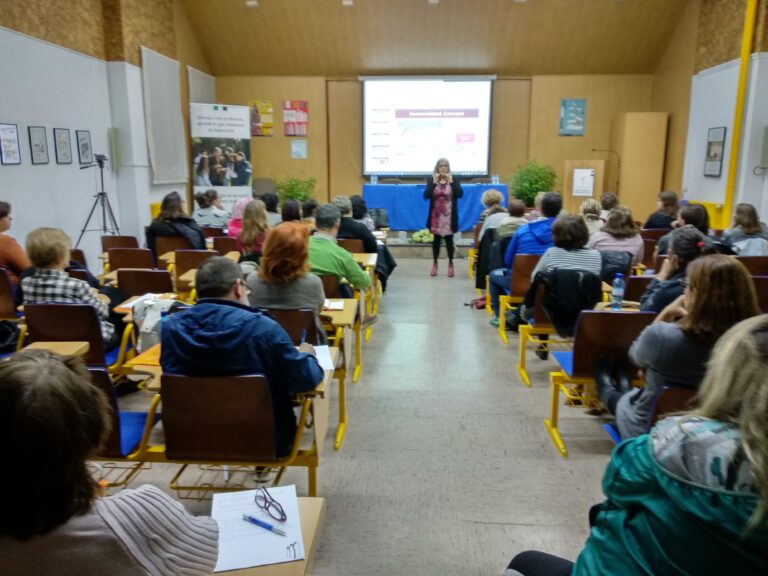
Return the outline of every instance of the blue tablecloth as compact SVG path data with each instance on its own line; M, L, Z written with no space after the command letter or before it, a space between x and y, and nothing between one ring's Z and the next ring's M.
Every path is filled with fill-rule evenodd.
M425 228L429 202L423 198L425 184L364 184L362 194L368 208L387 208L390 230L420 230ZM481 200L482 194L489 189L496 189L504 195L504 202L506 206L508 195L508 188L506 184L477 184L461 183L465 194L458 200L459 220L459 231L471 231L478 219L483 209Z

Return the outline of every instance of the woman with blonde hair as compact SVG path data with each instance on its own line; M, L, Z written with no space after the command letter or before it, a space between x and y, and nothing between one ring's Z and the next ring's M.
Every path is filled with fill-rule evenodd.
M481 241L487 231L495 229L500 225L501 221L505 219L508 215L506 210L502 204L504 200L503 194L499 191L494 189L489 189L484 192L481 198L482 203L486 208L481 214L479 221L483 223L477 241Z
M249 254L261 251L268 232L266 204L259 199L254 199L245 206L242 222L242 228L237 238L238 250L243 254Z
M513 559L507 573L524 576L614 574L633 576L656 574L698 575L703 574L768 574L768 378L768 315L761 315L738 322L720 338L714 348L699 392L697 405L687 413L662 420L648 434L622 442L614 451L604 475L602 486L607 499L590 510L591 533L576 563L537 551L524 552Z
M768 227L760 221L757 211L754 206L748 203L741 203L736 206L734 214L732 228L723 232L722 241L737 251L739 255L762 255L764 244L763 240L768 240Z
M580 213L586 224L590 235L591 236L600 230L603 226L603 222L600 217L601 211L601 204L592 198L588 198L583 201L580 207Z
M587 246L602 252L607 251L615 251L630 252L632 256L632 263L637 264L642 261L644 253L644 243L635 224L630 210L623 206L617 206L608 212L606 222L600 230L590 236Z

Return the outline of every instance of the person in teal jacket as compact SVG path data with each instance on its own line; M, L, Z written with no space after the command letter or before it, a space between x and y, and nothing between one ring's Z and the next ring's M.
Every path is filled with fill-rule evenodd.
M590 536L575 563L536 551L523 552L513 559L504 576L575 575L665 576L768 575L768 314L741 321L723 335L715 347L699 394L698 405L691 412L660 421L649 434L624 441L615 448L602 482L607 500L590 510Z

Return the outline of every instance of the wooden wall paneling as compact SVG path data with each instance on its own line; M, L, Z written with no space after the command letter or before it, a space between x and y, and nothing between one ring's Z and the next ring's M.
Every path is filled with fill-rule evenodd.
M645 113L625 113L616 117L612 131L611 147L621 154L621 164L619 194L620 202L630 207L636 220L644 221L656 208L656 201L658 194L662 189L664 169L665 147L667 136L668 114L661 112L647 112Z
M566 161L564 167L564 185L562 189L563 203L563 208L570 213L578 213L582 202L588 198L583 196L573 196L573 175L575 169L591 169L595 171L593 193L591 197L597 200L601 197L604 189L603 183L605 175L605 160L586 160L572 159Z
M360 194L363 182L362 173L362 97L360 81L351 80L331 80L327 81L328 99L328 147L330 184L329 189L329 199L339 195L347 195Z
M669 126L667 140L663 188L680 192L681 188L689 118L692 78L695 68L699 10L700 0L687 0L685 9L654 72L653 79L651 110L669 113Z
M529 159L551 165L558 173L557 189L562 189L564 181L563 167L567 159L608 159L608 153L591 152L591 150L609 148L610 142L611 123L614 117L625 112L650 110L652 75L575 75L571 76L536 76L532 77L530 124ZM559 136L559 123L560 101L564 98L585 98L587 102L587 115L584 137ZM616 179L610 162L603 182L606 187Z
M251 99L271 99L274 109L274 137L251 138L253 177L270 177L276 179L291 177L305 178L313 176L317 179L315 197L322 202L328 199L328 135L326 93L326 80L322 77L216 77L216 98L221 104L247 105ZM283 136L282 100L303 99L309 102L309 119L307 143L308 151L307 160L291 159L291 138Z
M516 167L526 162L528 158L528 146L530 126L531 90L531 79L499 79L494 82L492 119L490 169L491 174L498 174L501 180L505 181L513 174Z

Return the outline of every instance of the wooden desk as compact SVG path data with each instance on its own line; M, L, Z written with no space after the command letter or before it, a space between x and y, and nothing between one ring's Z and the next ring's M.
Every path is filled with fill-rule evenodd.
M195 280L197 269L190 269L180 276L179 276L178 280L182 282L188 283L189 287L194 288L195 286Z
M325 514L325 498L298 497L298 502L305 556L304 560L251 568L229 571L225 574L236 576L305 576L309 574L311 565L316 548L321 524Z
M86 341L65 341L57 342L40 341L29 344L23 350L44 350L58 354L64 357L83 356L89 351L89 343Z
M113 311L118 314L124 314L122 315L132 314L132 306L135 301L143 296L132 296L116 306ZM174 293L167 293L165 294L158 294L157 297L161 299L174 299L178 296Z
M158 259L162 261L167 265L175 264L175 252L170 251L160 255ZM236 251L230 251L223 256L231 260L236 263L238 262L240 257L240 253Z
M366 315L376 315L378 312L378 290L379 292L378 278L375 271L378 255L377 253L352 253L353 259L359 264L364 267L371 277L371 285L370 292L366 291L367 295L366 300ZM366 342L370 336L370 332L366 332Z

